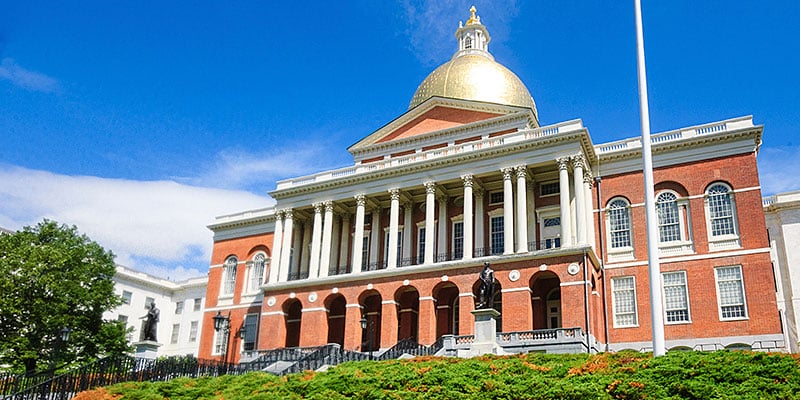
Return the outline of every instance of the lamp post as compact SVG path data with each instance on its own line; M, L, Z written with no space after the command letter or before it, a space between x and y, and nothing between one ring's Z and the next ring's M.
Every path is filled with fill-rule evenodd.
M373 346L374 324L374 320L368 320L366 314L362 314L362 318L359 321L363 332L365 330L367 337L367 344L369 348L369 358L373 360Z
M57 367L58 359L61 354L65 348L68 341L70 337L71 332L70 328L65 326L60 329L56 338L52 356L51 361L50 369L52 374L54 375Z
M222 315L220 311L213 317L214 324L214 328L217 333L224 335L223 362L227 364L228 350L228 346L230 327L230 312L227 317Z

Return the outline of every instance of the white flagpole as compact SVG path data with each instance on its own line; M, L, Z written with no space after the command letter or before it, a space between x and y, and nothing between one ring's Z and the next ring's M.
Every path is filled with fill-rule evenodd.
M634 0L635 8L637 44L637 58L638 80L640 103L640 116L642 132L642 148L647 237L648 266L650 289L650 302L652 329L653 352L654 356L665 355L665 342L662 297L658 242L657 219L655 206L654 183L650 135L649 112L646 78L641 7L641 0Z

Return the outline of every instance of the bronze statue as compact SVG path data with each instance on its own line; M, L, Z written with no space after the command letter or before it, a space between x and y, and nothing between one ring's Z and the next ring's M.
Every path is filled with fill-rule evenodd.
M143 329L143 340L148 341L152 341L157 342L157 324L159 321L159 316L160 312L153 301L150 305L149 312L144 316L140 319L146 319Z
M479 301L476 308L479 309L486 309L493 308L494 292L494 271L491 269L489 261L484 264L484 270L480 272L479 278L481 281L479 292Z

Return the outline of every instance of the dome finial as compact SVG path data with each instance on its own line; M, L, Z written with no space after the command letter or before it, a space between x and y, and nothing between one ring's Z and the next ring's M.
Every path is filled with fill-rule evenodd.
M470 9L470 15L471 13L469 20L467 20L466 25L476 24L480 24L480 17L476 15L476 7L473 5Z

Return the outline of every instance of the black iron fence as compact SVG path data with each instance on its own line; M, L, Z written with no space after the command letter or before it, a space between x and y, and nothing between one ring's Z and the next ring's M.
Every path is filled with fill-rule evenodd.
M54 400L69 399L79 392L93 388L128 381L164 381L179 377L217 376L221 375L241 373L235 365L183 357L160 359L146 359L124 356L101 359L90 364L79 367L57 376L49 374L31 377L11 376L4 377L0 385L2 399L27 400Z
M443 348L443 337L430 346L419 345L414 339L403 339L392 347L373 356L368 353L344 350L337 344L329 344L324 346L288 348L265 351L255 360L237 365L187 357L181 357L157 359L145 359L126 356L101 359L93 363L70 370L63 374L55 376L49 373L30 376L20 375L0 375L0 399L19 400L63 400L70 399L79 392L93 388L131 381L165 381L179 377L190 377L236 375L254 371L264 371L278 375L282 375L309 370L315 370L325 365L335 365L350 361L395 359L405 354L414 356L433 355Z

